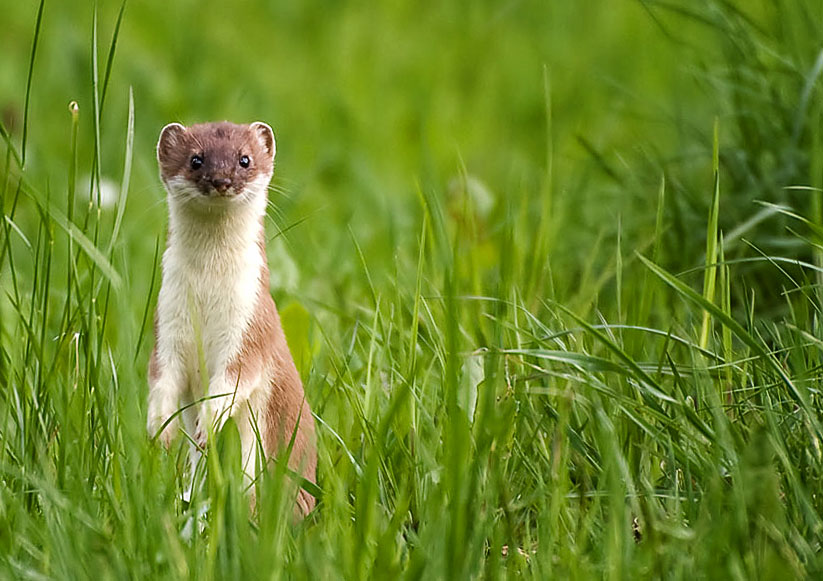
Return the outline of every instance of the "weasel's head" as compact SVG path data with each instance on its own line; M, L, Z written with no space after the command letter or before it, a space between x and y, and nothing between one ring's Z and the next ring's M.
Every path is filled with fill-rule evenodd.
M273 165L276 148L272 129L266 123L258 122L247 125L240 125L227 122L198 124L187 128L178 123L171 123L162 130L157 147L157 155L161 177L171 197L175 202L201 204L208 206L230 204L247 201L266 196L266 189L273 173Z

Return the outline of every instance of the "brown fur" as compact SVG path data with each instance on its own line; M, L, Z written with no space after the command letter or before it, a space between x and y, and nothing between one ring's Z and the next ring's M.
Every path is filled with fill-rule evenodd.
M166 180L172 177L184 177L194 184L205 196L214 194L213 183L215 179L224 178L231 180L232 187L239 192L268 163L272 163L273 143L268 141L268 135L250 129L249 125L239 125L227 122L219 122L194 125L184 129L175 125L168 128L161 136L157 151L162 179ZM202 157L203 165L199 170L192 169L190 161L193 155ZM248 168L241 168L237 162L241 155L249 156L250 163Z
M242 376L253 377L266 369L273 369L273 375L261 423L261 439L267 457L271 458L287 448L294 432L294 442L288 462L289 467L311 482L315 482L316 464L316 450L314 440L314 423L309 406L305 400L302 383L289 349L275 304L269 292L269 270L265 262L260 274L257 308L250 325L245 334L241 350L228 366L227 373L232 384L240 381ZM304 515L311 511L316 503L314 497L301 489L297 501L299 510ZM261 239L260 247L265 260L264 243Z

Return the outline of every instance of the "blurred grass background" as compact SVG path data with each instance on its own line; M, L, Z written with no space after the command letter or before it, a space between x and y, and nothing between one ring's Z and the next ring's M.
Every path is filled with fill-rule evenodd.
M228 577L455 578L483 576L774 578L812 576L821 570L821 476L819 283L823 149L820 129L823 5L813 0L558 2L306 3L302 2L45 2L27 104L26 88L39 5L5 2L0 47L0 110L7 141L1 179L4 220L0 247L1 555L6 574L17 577ZM163 453L144 436L145 374L166 210L153 152L162 125L217 120L268 121L276 130L278 150L268 233L273 290L314 411L319 417L321 506L307 522L293 528L283 516L248 520L239 481L210 454L207 519L190 535L197 508L178 500L185 481L180 453ZM262 515L289 513L278 493L284 475L276 470L262 485ZM112 204L88 204L97 180ZM79 102L76 147L68 102ZM128 199L118 193L127 175Z
M420 216L415 194L418 187L447 189L465 173L478 179L498 207L540 191L547 171L548 144L545 79L551 84L557 208L579 233L560 254L569 257L568 268L580 263L598 234L615 236L614 212L625 214L624 228L649 228L649 213L633 217L654 198L665 155L702 142L703 151L690 152L702 165L701 186L711 183L707 151L712 118L719 112L710 99L688 99L697 92L696 69L681 64L693 48L670 43L640 3L629 3L615 11L604 5L568 6L561 3L399 4L380 6L305 4L297 8L273 3L145 2L127 6L101 123L104 141L119 143L126 123L128 86L134 87L136 113L134 191L125 238L140 241L144 253L153 251L153 240L127 235L164 218L152 151L160 128L171 119L186 123L225 118L240 121L266 119L276 130L279 139L277 182L289 196L276 200L285 213L330 223L350 223L364 244L380 254L393 248L382 243L386 231L402 232ZM93 10L70 2L49 5L44 17L31 103L30 167L40 175L63 179L69 166L67 101L77 100L81 107L80 159L88 159L93 145L90 42ZM23 88L37 5L9 7L1 99L18 128L22 125ZM315 259L301 265L304 274L323 273L339 263L333 251L348 235L345 228L300 228L289 237ZM100 60L102 69L120 3L104 2L99 5ZM102 175L117 181L122 171L123 147L106 147L102 153ZM615 182L633 181L635 188L617 188ZM626 165L639 157L642 167ZM689 102L688 114L676 110Z

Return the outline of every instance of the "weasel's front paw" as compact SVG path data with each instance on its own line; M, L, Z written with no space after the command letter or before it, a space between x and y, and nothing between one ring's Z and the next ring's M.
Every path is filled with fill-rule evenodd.
M162 444L167 448L170 446L171 442L177 433L179 426L179 420L175 418L166 423L171 414L165 416L159 415L150 415L147 424L147 429L150 437L157 437ZM158 432L165 423L166 425L158 435Z
M164 446L168 448L179 429L179 421L177 417L173 417L176 412L176 402L170 398L156 397L150 397L148 402L147 425L147 429L149 436L153 438L157 437ZM162 432L158 433L162 427Z
M208 430L213 430L215 434L219 432L230 414L229 406L221 402L210 401L204 403L203 407L198 415L195 423L194 438L195 443L201 448L205 448L208 438Z
M167 424L169 425L164 428L159 437L159 439L166 448L170 447L172 440L176 435L178 431L179 427L179 423L176 418Z
M208 433L206 424L203 420L201 416L198 416L195 423L195 428L193 436L194 441L197 446L202 449L205 449L207 442Z

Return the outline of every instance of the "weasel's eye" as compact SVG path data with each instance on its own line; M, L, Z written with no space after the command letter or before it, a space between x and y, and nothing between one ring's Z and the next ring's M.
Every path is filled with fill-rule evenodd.
M244 168L248 168L250 164L250 159L248 156L244 155L240 157L239 162L240 166Z
M194 155L191 159L190 161L190 165L193 170L198 170L203 164L203 159L202 157L198 155Z

